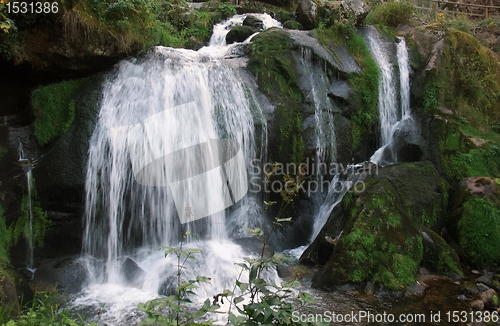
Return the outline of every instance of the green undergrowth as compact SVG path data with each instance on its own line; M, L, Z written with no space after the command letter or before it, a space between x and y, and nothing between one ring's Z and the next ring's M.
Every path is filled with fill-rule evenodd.
M214 24L237 13L236 9L228 2L215 0L208 2L202 8L192 9L187 1L183 0L164 1L160 0L78 0L68 1L58 0L58 12L54 13L37 15L7 14L0 4L0 23L8 22L17 28L9 28L9 33L0 32L0 55L9 60L23 57L27 43L34 42L39 33L47 33L47 29L64 36L65 41L77 51L89 52L108 51L117 51L121 53L133 53L157 45L189 48L196 49L204 45L210 38Z
M467 258L471 262L480 266L484 265L493 266L500 264L500 205L485 198L480 198L470 197L463 203L463 213L461 218L458 223L459 244Z
M5 217L3 208L4 207L0 206L0 267L2 267L5 263L9 262L9 250L11 239L11 235L8 229L7 229Z
M272 103L276 105L276 127L271 131L277 134L278 143L276 148L278 157L273 157L273 161L301 163L304 153L304 143L302 135L302 94L299 85L295 59L292 52L288 47L291 42L288 32L277 29L271 29L257 35L253 40L252 49L248 66L251 72L257 76L257 82L260 90L267 95Z
M320 42L328 47L332 41L339 45L345 45L350 53L362 69L360 73L350 73L348 77L350 85L353 89L353 101L355 110L351 118L352 124L353 152L366 138L374 135L374 126L378 117L378 109L377 105L378 97L378 89L380 74L378 67L369 50L363 37L357 34L354 27L354 23L351 18L344 18L343 24L321 24L315 32Z
M7 326L43 326L47 325L54 326L78 326L83 325L96 326L98 324L85 322L85 321L81 316L75 317L71 316L67 309L63 308L60 303L61 299L57 291L53 290L54 291L42 292L35 292L33 301L28 303L23 306L19 315L16 319L3 318L1 317L8 316L8 312L3 310L6 308L0 305L0 324Z
M75 103L74 99L86 79L79 80L67 81L55 84L40 87L33 91L32 96L32 103L35 114L34 129L38 142L41 146L45 146L52 140L67 132L75 118Z
M412 3L408 1L390 1L386 2L383 2L371 10L367 17L365 18L364 22L368 24L378 25L392 27L397 27L400 25L408 24L415 13L415 9Z

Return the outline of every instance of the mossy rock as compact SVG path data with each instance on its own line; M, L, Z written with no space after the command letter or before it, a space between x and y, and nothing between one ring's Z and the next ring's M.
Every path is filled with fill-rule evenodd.
M274 121L270 126L270 139L278 139L276 143L270 143L269 151L272 155L271 160L281 162L288 162L301 163L304 153L304 142L302 134L302 103L303 95L300 89L298 73L295 68L298 64L291 48L293 42L288 33L282 29L272 28L259 34L253 38L252 50L248 66L249 70L256 75L259 89L267 95L272 104L276 106Z
M19 303L17 298L17 294L15 285L9 274L4 270L0 267L0 308L5 315L1 316L7 320L12 318L16 318L20 312L20 308Z
M253 27L247 26L235 26L230 30L226 36L226 42L227 44L231 44L237 42L242 42L257 31L257 29Z
M457 256L442 238L421 223L422 212L432 211L436 206L441 220L447 205L447 195L448 185L441 178L432 164L428 162L418 162L412 164L408 163L391 166L375 171L376 175L364 181L364 186L360 183L344 197L341 204L342 213L336 212L335 220L340 217L345 219L346 223L341 237L335 245L327 262L313 278L313 286L321 288L329 288L348 283L359 283L368 282L381 285L392 290L401 290L415 283L421 264L429 265L433 270L443 273L457 272L461 273ZM328 232L328 228L336 222L330 218L322 231ZM314 252L309 254L313 258Z
M488 265L489 266L498 266L500 263L500 190L494 178L468 178L461 182L453 198L449 223L449 228L450 232L457 240L461 248L466 259L471 263L478 266Z
M292 20L288 20L283 24L283 28L295 30L302 30L305 28L299 22Z

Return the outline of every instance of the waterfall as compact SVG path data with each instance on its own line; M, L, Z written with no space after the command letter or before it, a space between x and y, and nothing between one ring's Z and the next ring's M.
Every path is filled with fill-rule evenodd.
M19 164L24 166L27 185L27 205L29 218L28 221L28 233L26 241L27 241L27 270L34 272L34 255L33 232L33 221L32 198L31 194L32 184L32 167L30 166L30 162L23 149L22 144L20 144L18 151L19 156L18 160Z
M102 103L95 130L91 138L86 178L85 221L82 262L88 269L89 278L87 288L70 303L74 307L98 307L106 304L107 312L98 317L108 323L117 323L132 316L124 317L124 310L133 311L138 302L145 301L170 292L175 286L177 261L175 257L165 257L158 247L167 245L178 246L182 232L189 231L198 236L202 242L191 242L184 246L203 248L203 254L190 263L185 272L186 277L205 275L212 278L211 284L197 289L203 299L232 286L240 271L234 264L245 255L241 248L230 241L231 237L241 236L242 225L253 227L263 223L258 196L251 191L244 197L251 162L259 162L265 153L257 149L256 138L267 141L266 126L262 128L262 135L256 135L254 121L264 115L253 92L245 82L250 77L236 67L244 65L236 59L225 59L225 54L239 44L225 46L225 36L231 27L242 22L246 15L238 15L214 27L214 33L208 46L197 51L157 47L141 58L122 61L104 86ZM261 13L266 26L279 26L278 22ZM234 160L224 156L229 152L234 153Z
M383 165L387 165L397 163L397 156L393 147L393 134L401 127L403 122L409 120L411 123L410 98L410 88L409 65L408 52L404 38L400 37L396 47L397 64L399 68L399 80L393 77L395 74L391 60L392 53L389 45L385 43L380 35L376 30L372 28L368 32L366 39L372 54L381 72L381 79L379 83L378 105L381 134L381 147L371 156L370 161ZM399 85L399 104L396 94Z
M410 107L410 83L408 51L403 37L399 37L396 47L396 54L399 71L399 86L397 82L391 61L391 52L389 48L383 41L379 33L374 29L369 29L366 38L369 48L381 72L381 79L379 83L379 97L378 106L380 118L381 137L382 141L380 148L371 156L370 161L382 164L393 164L397 162L397 158L392 148L393 134L406 120L412 122ZM359 179L355 169L357 165L350 165L345 170L336 174L331 181L329 191L314 218L313 231L309 240L309 244L315 239L328 219L334 207L340 203L347 190ZM289 252L293 257L298 258L307 247L306 245ZM398 103L397 90L398 85L400 103Z
M402 119L409 118L411 113L410 108L410 67L409 63L408 52L406 44L404 37L398 37L399 41L397 44L397 55L398 65L400 73L400 93L401 103Z

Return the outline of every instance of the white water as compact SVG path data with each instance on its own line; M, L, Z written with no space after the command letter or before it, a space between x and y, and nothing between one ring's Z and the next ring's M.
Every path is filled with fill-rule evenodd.
M27 186L27 190L28 194L27 199L28 212L29 216L28 225L27 248L27 265L26 269L32 272L34 271L34 256L33 233L33 221L32 198L31 194L32 182L32 168L30 162L23 149L22 144L20 144L18 151L19 156L18 161L20 164L24 166L26 178Z
M381 72L381 79L379 85L379 101L378 105L380 117L382 143L380 148L376 151L370 159L371 162L380 163L383 159L385 164L397 163L397 158L390 147L389 158L386 149L392 142L394 133L404 121L411 120L410 101L410 84L408 52L404 38L399 38L396 51L398 67L399 67L400 104L398 104L396 94L396 82L392 65L390 61L390 52L383 43L379 34L372 29L367 36L367 42L374 58L378 65ZM331 182L328 194L314 218L313 231L309 240L309 244L315 239L327 221L334 207L340 203L347 190L355 183L359 176L355 173L354 165L344 171L335 175ZM308 246L303 246L287 252L297 259Z
M169 153L213 139L232 139L239 144L248 171L250 162L259 158L256 153L254 117L263 114L251 90L245 83L245 76L238 72L223 56L236 45L225 46L225 37L230 27L241 23L245 16L239 15L215 27L210 45L197 52L188 50L159 47L145 57L120 62L114 77L109 79L105 86L98 121L90 143L86 182L86 217L82 260L88 271L89 279L86 288L72 300L71 305L76 310L100 312L94 315L94 321L106 324L133 324L141 318L135 312L137 304L170 292L176 282L177 261L173 255L166 258L158 247L164 245L179 246L180 234L188 230L200 237L200 243L189 238L186 247L199 247L204 251L188 264L182 279L203 275L212 278L211 284L198 288L200 302L233 286L241 270L233 264L241 261L245 254L240 247L232 243L228 238L248 235L241 226L254 227L264 224L256 196L250 193L232 208L181 226L182 217L177 212L189 214L197 209L198 201L176 209L171 190L162 180L185 172L194 176L205 162L195 155L186 155L154 170L153 175L142 176L140 183L136 183L140 168ZM212 174L205 179L192 182L191 191L200 202L210 195L209 203L217 206L227 198L227 192L220 191L225 182L221 174ZM280 25L267 15L255 15L264 20L265 27ZM264 127L260 139L267 140ZM234 179L229 170L229 179ZM275 272L270 278L278 277Z
M402 122L409 119L411 122L410 97L410 88L409 65L408 52L404 38L400 37L396 47L396 52L397 62L399 69L399 81L394 78L394 71L393 66L390 60L391 56L391 51L378 32L371 28L366 38L371 52L380 69L381 74L381 78L379 82L379 98L378 103L381 134L381 147L371 156L370 161L384 165L393 164L397 162L397 156L393 148L393 134L402 126ZM399 99L399 103L396 95L398 85L400 90Z

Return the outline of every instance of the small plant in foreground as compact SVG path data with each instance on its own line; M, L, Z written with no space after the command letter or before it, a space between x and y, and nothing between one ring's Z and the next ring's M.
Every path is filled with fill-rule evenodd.
M302 291L294 298L296 292L292 288L301 285L296 279L278 284L268 283L263 276L264 271L272 268L276 265L283 265L283 261L289 259L279 252L271 257L265 257L266 246L274 230L284 222L288 222L292 218L281 218L285 209L293 200L300 188L300 182L305 175L305 171L301 170L296 182L289 174L284 177L284 189L280 194L282 198L282 203L277 215L274 220L271 232L264 238L262 250L258 258L244 257L244 263L235 263L242 268L240 274L232 290L227 289L215 295L212 303L207 299L200 309L190 312L186 304L193 303L187 296L195 295L194 291L199 283L210 281L208 277L199 277L195 280L187 281L181 281L182 272L188 259L194 259L193 254L202 252L198 249L182 250L183 242L181 242L180 248L167 247L166 255L173 253L177 254L178 261L177 284L177 294L168 297L160 298L139 305L139 309L147 313L147 319L140 324L145 325L157 324L162 325L211 325L215 322L207 318L209 313L227 314L227 325L268 325L272 324L285 325L322 325L322 323L298 322L293 321L292 316L293 312L303 307L312 311L307 305L317 301L308 294ZM219 311L219 302L224 304L224 299L229 300L230 305L227 313ZM264 236L264 232L258 227L254 229L244 228L255 236L260 237ZM273 176L279 165L274 164L272 168L266 172L266 183ZM273 206L276 202L265 201L266 208ZM244 274L248 275L248 281L241 281ZM163 309L167 309L167 315L161 313Z

